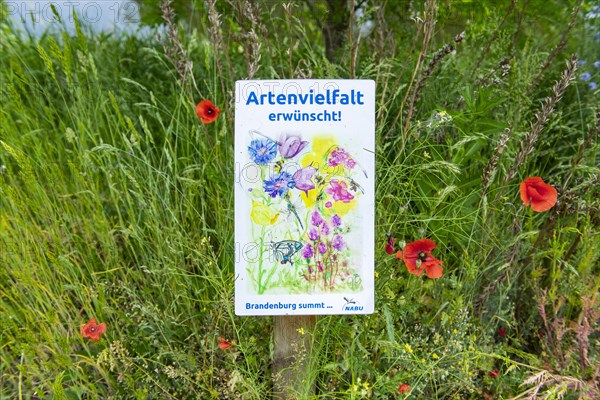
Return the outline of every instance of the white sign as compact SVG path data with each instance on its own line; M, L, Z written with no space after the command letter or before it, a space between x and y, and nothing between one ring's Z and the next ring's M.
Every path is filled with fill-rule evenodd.
M374 296L375 84L373 80L275 80L271 81L237 81L235 111L235 251L236 263L235 310L237 315L369 314L374 310Z

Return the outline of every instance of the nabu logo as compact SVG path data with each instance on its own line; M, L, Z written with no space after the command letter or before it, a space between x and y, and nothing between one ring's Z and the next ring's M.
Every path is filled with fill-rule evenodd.
M344 297L344 299L346 302L343 306L343 311L362 311L364 307L362 306L356 305L358 304L355 300Z

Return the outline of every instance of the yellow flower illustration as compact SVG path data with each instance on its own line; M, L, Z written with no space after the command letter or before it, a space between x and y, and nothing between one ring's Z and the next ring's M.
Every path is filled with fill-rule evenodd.
M252 209L250 214L253 222L259 225L266 226L274 224L277 220L280 214L275 212L270 208L264 204L259 202L253 201L252 204Z

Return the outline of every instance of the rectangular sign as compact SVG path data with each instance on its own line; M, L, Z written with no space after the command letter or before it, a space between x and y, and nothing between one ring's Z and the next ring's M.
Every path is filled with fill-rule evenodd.
M375 82L371 80L274 80L270 81L237 81L235 111L235 310L237 315L367 314L373 312L374 304Z

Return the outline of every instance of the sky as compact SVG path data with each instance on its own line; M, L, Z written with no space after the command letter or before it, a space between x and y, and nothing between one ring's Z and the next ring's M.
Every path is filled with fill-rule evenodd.
M139 4L131 0L100 0L96 1L82 0L78 1L34 0L26 1L4 1L1 12L9 17L17 28L30 32L35 36L39 36L48 29L53 30L60 30L62 24L71 33L75 31L73 12L74 10L83 26L87 25L96 32L135 32L140 27L140 17ZM61 21L56 17L52 9L53 4Z

